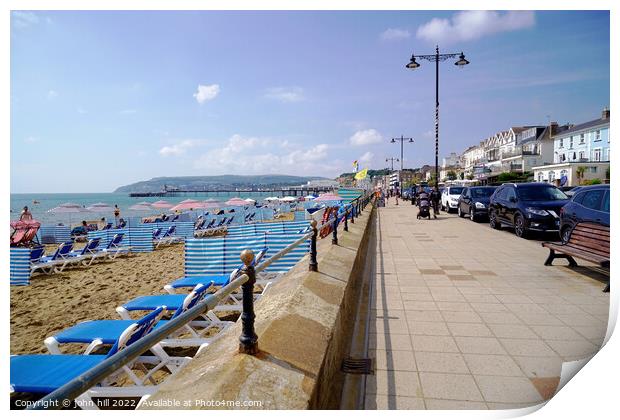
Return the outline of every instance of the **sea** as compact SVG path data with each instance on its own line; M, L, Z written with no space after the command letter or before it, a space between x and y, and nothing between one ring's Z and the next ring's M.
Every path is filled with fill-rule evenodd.
M115 220L111 211L105 212L72 213L64 214L50 213L49 210L67 202L87 207L95 203L103 202L111 206L118 205L120 209L122 218L139 217L161 214L163 210L154 209L150 211L133 211L128 208L140 202L152 202L163 200L176 204L189 198L199 200L214 199L222 203L234 197L251 198L259 202L266 197L273 196L274 192L249 192L223 193L188 193L171 197L130 197L128 193L61 193L11 194L10 201L10 220L17 220L24 206L28 206L34 218L44 224L56 224L61 223L71 225L78 225L82 220L95 221L104 217L109 221Z

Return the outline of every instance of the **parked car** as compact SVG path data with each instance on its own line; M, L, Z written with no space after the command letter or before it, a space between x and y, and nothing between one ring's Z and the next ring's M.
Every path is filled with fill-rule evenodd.
M488 208L491 196L498 187L488 186L478 186L474 187L465 187L458 200L457 211L460 218L469 215L470 220L475 221L480 218L488 216Z
M588 222L599 223L609 227L610 223L610 185L601 184L597 185L581 187L573 196L569 202L560 210L560 234L562 241L567 242L572 228L578 223L583 222Z
M569 198L573 196L580 190L584 187L582 186L575 186L573 187L568 187L571 189L564 190L561 188L560 188Z
M501 229L502 225L506 225L514 227L515 234L519 237L526 238L531 231L559 232L560 226L560 210L568 201L568 197L555 186L545 183L528 183L516 184L510 183L501 185L493 194L490 199L489 210L489 225L495 229Z
M448 186L442 191L441 196L441 209L448 212L448 213L453 210L456 210L458 205L458 200L460 196L463 191L464 187L460 186Z

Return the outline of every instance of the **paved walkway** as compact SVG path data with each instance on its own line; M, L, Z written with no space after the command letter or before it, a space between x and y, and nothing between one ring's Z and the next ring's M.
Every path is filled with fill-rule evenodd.
M493 231L486 223L477 223L442 213L437 220L416 220L417 209L408 202L395 206L392 198L388 207L378 209L376 224L376 261L370 325L369 354L373 359L374 375L367 375L365 406L369 409L493 409L532 406L551 397L558 385L562 362L580 359L596 352L600 347L606 331L610 295L602 293L603 284L585 275L592 270L580 270L583 274L564 267L545 267L543 263L548 253L537 241L517 238L511 231Z

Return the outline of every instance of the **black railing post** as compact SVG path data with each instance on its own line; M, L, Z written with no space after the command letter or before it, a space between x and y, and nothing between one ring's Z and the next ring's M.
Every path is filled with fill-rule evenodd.
M255 270L253 264L254 258L254 254L250 249L246 249L241 253L240 257L245 266L241 272L250 278L242 285L242 312L241 316L242 324L242 333L239 339L239 352L242 353L253 355L258 353L258 338L255 332L254 327L255 314L254 311L254 300L253 291L256 280Z
M335 214L335 218L332 225L332 231L333 229L332 236L332 244L334 245L338 245L337 227L338 225L338 215L336 211Z
M344 228L343 230L348 232L348 220L349 210L347 209L345 210L344 219Z
M355 217L357 216L356 211L356 203L355 205L352 201L351 206L351 223L354 224L355 222ZM357 200L354 202L357 203Z
M317 239L318 235L317 222L316 220L311 220L310 224L312 228L313 234L311 238L310 251L310 256L309 271L318 272L317 253Z

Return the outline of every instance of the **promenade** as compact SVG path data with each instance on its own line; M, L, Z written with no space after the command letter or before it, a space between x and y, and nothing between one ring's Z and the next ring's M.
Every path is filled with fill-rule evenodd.
M365 409L498 409L531 406L550 398L557 388L563 362L581 359L595 353L600 347L606 332L610 295L602 292L604 284L591 278L596 276L589 270L542 265L549 251L541 247L540 241L519 239L508 229L496 232L485 223L474 223L442 212L437 220L416 220L417 207L402 201L396 207L392 198L387 207L377 209L375 236L376 250L373 270L368 352L373 361L374 374L366 375ZM556 264L566 264L556 259Z

